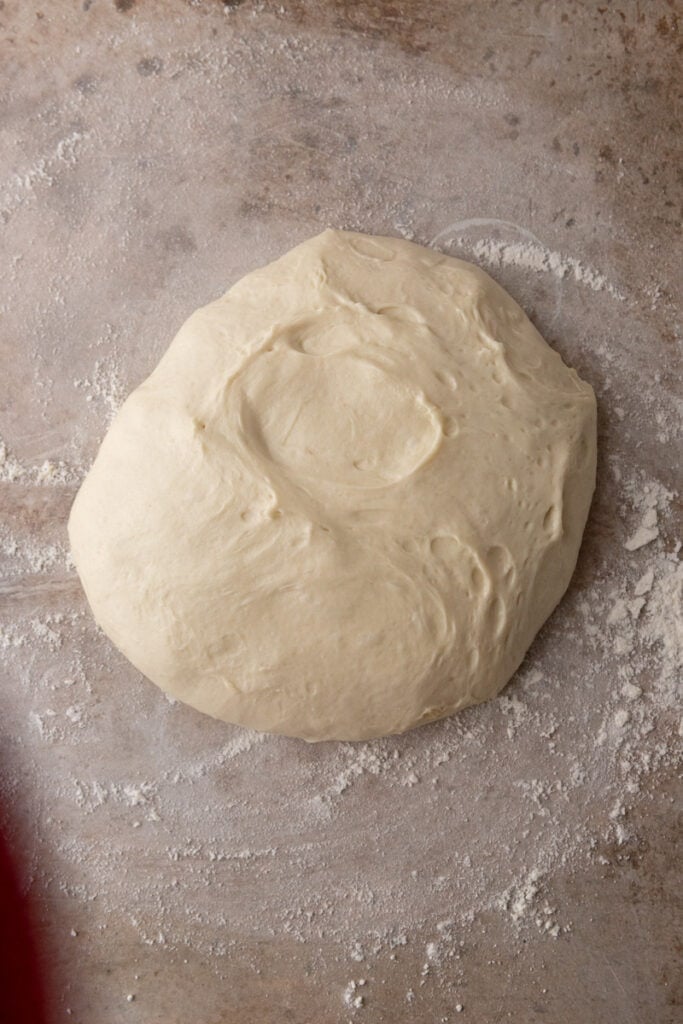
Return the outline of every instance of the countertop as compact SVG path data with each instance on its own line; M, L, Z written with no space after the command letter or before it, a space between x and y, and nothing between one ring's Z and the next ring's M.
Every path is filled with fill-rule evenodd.
M4 826L18 860L48 978L52 1020L88 1024L299 1024L520 1021L662 1024L676 1020L677 883L675 778L679 755L680 571L677 533L678 437L681 163L680 46L675 5L665 0L567 3L364 0L65 0L59 3L7 0L0 4L0 237L3 255L0 340L0 524L1 790ZM521 303L548 341L595 387L599 403L599 484L574 580L508 688L496 701L411 733L368 744L306 744L228 727L171 702L127 664L94 625L68 555L65 523L73 496L121 399L152 369L185 318L245 273L328 226L404 237L480 263Z

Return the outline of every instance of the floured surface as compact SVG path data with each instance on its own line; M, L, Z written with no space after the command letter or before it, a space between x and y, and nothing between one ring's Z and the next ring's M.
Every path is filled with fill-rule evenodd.
M413 34L377 38L369 5L314 21L280 5L162 5L163 15L97 3L56 23L8 3L1 15L17 42L8 75L3 241L10 267L3 296L0 502L3 792L54 968L59 1020L214 1020L375 1021L525 1019L533 1010L553 1021L673 1020L673 788L679 737L675 683L680 654L680 588L673 451L676 443L673 188L667 159L669 7L655 3L635 34L636 6L626 5L627 23L585 14L571 25L544 11L530 29L493 11L431 30L421 4ZM326 224L405 236L481 263L529 312L542 333L597 390L600 413L599 486L574 584L502 699L396 740L315 748L231 729L169 702L141 680L94 629L66 552L64 523L75 489L120 398L155 365L173 331L197 303ZM583 100L584 82L602 65L605 85ZM555 63L558 45L575 58L560 79ZM654 123L662 127L657 153L645 143Z

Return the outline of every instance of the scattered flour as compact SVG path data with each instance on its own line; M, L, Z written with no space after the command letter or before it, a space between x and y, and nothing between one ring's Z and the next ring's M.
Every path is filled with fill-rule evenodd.
M0 657L14 689L4 731L17 753L17 769L3 774L0 785L11 800L18 791L39 810L43 840L55 856L46 880L34 859L26 873L57 889L65 905L127 920L145 945L174 950L190 945L219 964L243 935L260 942L276 936L335 949L350 981L341 990L342 1006L354 1016L370 1004L373 965L416 950L417 969L405 977L405 1002L418 1003L421 989L466 972L469 935L484 927L511 942L541 943L571 934L572 921L554 893L555 878L626 855L638 838L638 813L660 779L675 771L678 750L683 576L671 532L675 495L661 483L630 472L628 457L618 464L619 502L598 498L597 521L615 521L615 503L624 523L587 583L577 582L550 626L551 642L540 641L501 699L414 733L366 744L331 744L314 747L216 724L157 694L102 639L88 615L74 610L75 581L62 536L65 508L84 470L61 460L23 460L0 439L0 482L14 499L55 501L54 516L45 532L23 534L9 521L0 525ZM513 225L521 240L469 239L464 223L439 234L491 268L511 266L624 298L599 270L555 250ZM104 430L124 397L124 374L113 327L98 337L95 364L72 382ZM76 159L85 135L75 131L6 186L0 204L13 211ZM616 405L606 383L609 408L620 425L628 425L627 400ZM669 419L658 411L657 434L666 440L672 433ZM599 353L610 368L615 355L606 345ZM142 863L153 870L126 870Z
M468 250L476 260L490 267L513 266L539 273L550 273L559 279L570 278L594 291L605 291L616 299L625 298L608 280L603 274L574 257L552 251L533 241L507 242L494 239L482 239L473 243L461 236L455 240L459 246Z
M74 130L58 141L53 150L47 155L41 157L28 167L12 175L5 185L0 187L0 221L6 218L20 206L35 198L36 189L42 186L52 186L58 169L75 165L79 149L87 136L86 132Z
M477 261L491 268L510 266L538 273L550 274L560 280L569 278L593 291L608 293L611 297L624 301L624 296L607 278L604 274L575 257L549 249L527 229L517 224L493 218L471 218L448 226L431 239L430 246L456 247L468 253ZM487 229L492 232L521 236L521 240L508 240L493 236L473 239L472 232L481 233Z
M500 699L414 733L363 744L306 745L212 723L159 694L121 662L83 611L28 613L6 607L0 619L0 657L16 684L16 709L6 726L33 755L22 784L31 799L57 809L41 826L61 865L55 881L73 906L96 903L106 913L125 913L145 945L173 949L189 943L217 961L232 949L231 930L261 938L283 934L296 943L334 942L350 972L400 957L419 942L419 968L406 979L406 1002L417 1004L424 987L466 977L468 935L492 914L508 942L544 942L570 935L573 923L553 891L556 874L577 872L590 860L607 865L638 843L637 808L660 775L674 770L679 729L683 572L670 531L675 494L657 481L620 473L622 536L658 529L647 545L616 544L590 586L569 594L552 645L529 660ZM39 542L1 528L0 545L6 581L40 605L41 587L74 579L62 542L47 533ZM3 448L4 486L39 493L46 483L76 489L69 475L44 481L42 468L21 465ZM370 1004L367 978L353 978L342 991L342 1003L354 1017ZM101 763L87 757L105 734L128 736L120 757ZM120 869L137 856L167 863L175 874L136 875ZM453 841L445 848L432 835L444 801ZM562 643L573 651L568 671ZM10 791L15 783L10 773L2 782ZM103 415L114 407L103 400Z
M103 404L107 412L106 423L110 423L123 402L125 396L120 367L114 357L110 356L96 360L93 371L89 378L74 379L74 387L85 392L87 402L98 400Z
M82 470L71 467L61 460L54 461L48 460L43 460L37 464L26 464L20 461L13 455L5 441L0 437L0 483L8 483L21 482L25 484L31 484L61 486L68 486L80 480L83 474Z
M359 990L363 988L366 984L366 979L361 979L350 981L344 990L343 995L343 1001L346 1006L352 1009L359 1009L363 1007L365 1003L365 997Z
M5 572L6 579L26 571L33 573L47 573L57 565L66 566L67 552L62 544L54 542L40 542L30 538L18 538L8 531L0 527L0 553L12 561Z

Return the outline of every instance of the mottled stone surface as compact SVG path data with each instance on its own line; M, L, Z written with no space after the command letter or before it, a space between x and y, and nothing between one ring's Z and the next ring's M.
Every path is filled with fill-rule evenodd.
M675 710L660 683L668 666L664 587L676 549L676 295L680 288L681 145L680 48L676 4L665 0L543 3L448 0L241 0L5 0L0 3L0 241L3 269L0 302L0 437L7 447L0 468L0 612L2 793L9 834L19 855L50 979L53 1020L103 1024L252 1024L434 1021L671 1022L675 1019ZM242 275L328 225L402 236L481 262L520 301L548 340L595 386L600 405L600 482L575 582L502 700L396 740L354 748L254 738L169 703L125 663L95 629L65 552L65 519L77 486L119 401L153 367L183 319ZM623 546L648 516L647 494L655 494L656 540L632 552ZM639 582L652 568L655 583L637 610Z

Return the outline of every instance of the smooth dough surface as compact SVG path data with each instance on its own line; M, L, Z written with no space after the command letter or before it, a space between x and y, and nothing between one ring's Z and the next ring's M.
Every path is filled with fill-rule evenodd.
M313 740L363 739L402 731L494 696L515 671L534 636L561 597L573 572L594 486L596 457L596 411L593 390L548 346L512 298L477 267L406 241L328 230L239 281L225 296L191 315L152 375L124 402L73 505L69 526L73 556L97 622L137 668L174 697L228 722Z

